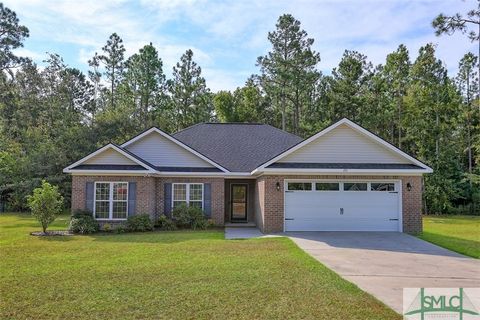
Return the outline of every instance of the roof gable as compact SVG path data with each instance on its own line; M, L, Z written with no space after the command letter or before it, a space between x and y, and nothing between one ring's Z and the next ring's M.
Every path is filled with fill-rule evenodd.
M157 167L178 167L207 168L216 168L225 173L227 170L207 157L159 129L154 127L150 129L122 144L122 148L153 165Z
M63 171L67 173L88 169L91 170L102 170L108 167L108 170L128 171L129 170L152 172L156 171L150 165L119 147L111 143L110 143L86 156L78 161L66 167Z
M254 171L263 170L268 167L272 168L285 166L285 163L294 163L297 168L301 164L308 164L307 167L314 168L314 164L330 164L334 163L355 164L389 164L404 165L411 164L426 172L432 172L431 168L392 145L365 129L349 120L345 118L330 126L282 153L260 166Z
M278 162L320 163L400 163L405 164L411 162L399 154L352 128L346 124L342 124L329 132L314 140L282 158Z

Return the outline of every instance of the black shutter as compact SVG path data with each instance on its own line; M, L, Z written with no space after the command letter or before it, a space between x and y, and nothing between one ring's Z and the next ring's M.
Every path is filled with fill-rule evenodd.
M204 209L205 215L207 218L211 218L211 184L209 183L205 183L204 186Z
M94 182L87 182L86 184L85 203L85 209L93 213L94 203Z
M164 210L163 215L164 213L167 217L171 217L172 207L172 184L170 183L165 183L164 186Z

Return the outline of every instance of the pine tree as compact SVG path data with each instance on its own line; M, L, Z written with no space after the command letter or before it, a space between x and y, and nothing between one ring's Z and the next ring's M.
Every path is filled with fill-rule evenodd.
M172 120L176 122L176 131L199 122L208 121L212 120L213 114L212 95L206 85L205 79L201 75L201 69L193 59L193 51L189 49L181 56L180 60L173 69L173 77L169 82L168 86L171 98L173 116Z

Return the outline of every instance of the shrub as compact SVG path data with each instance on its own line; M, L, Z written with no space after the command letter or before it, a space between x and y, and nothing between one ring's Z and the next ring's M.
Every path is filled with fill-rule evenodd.
M76 209L72 214L72 218L77 218L85 216L89 216L92 217L93 215L93 213L91 211L87 210Z
M155 227L168 231L172 231L177 229L175 222L171 219L169 218L165 215L161 215L157 220L155 224Z
M153 223L148 214L139 214L127 218L126 229L127 227L128 231L135 232L139 232L150 231L154 229L154 227Z
M126 225L122 224L119 225L114 228L114 232L119 234L128 232L130 230L128 230Z
M193 230L200 229L206 229L208 226L208 222L204 215L203 211L200 208L191 206L192 207L187 207L186 205L182 205L177 207L173 211L173 216L174 216L178 226L181 227L192 228Z
M42 226L43 233L45 233L47 228L50 223L54 221L57 216L62 212L63 202L63 198L58 191L58 186L53 186L44 180L43 179L41 187L34 189L33 194L27 197L27 201L28 205L32 212L32 215L39 221Z
M106 224L103 224L102 228L104 232L111 232L112 230L112 225L108 223L104 223Z
M97 221L95 220L91 214L82 214L76 215L74 214L71 219L69 229L72 233L87 234L94 233L99 231L99 225Z

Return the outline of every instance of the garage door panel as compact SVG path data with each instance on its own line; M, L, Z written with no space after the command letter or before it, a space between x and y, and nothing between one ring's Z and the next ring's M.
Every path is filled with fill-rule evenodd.
M288 192L285 193L285 231L399 231L399 193L383 191L300 191Z

